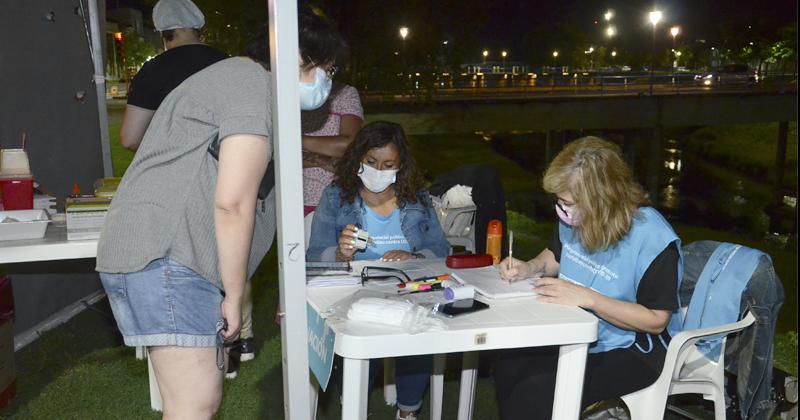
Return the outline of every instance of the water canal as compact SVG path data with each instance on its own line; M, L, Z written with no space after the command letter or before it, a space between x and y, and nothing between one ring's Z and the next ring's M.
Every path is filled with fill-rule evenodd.
M659 165L659 193L655 205L673 222L687 225L726 231L754 239L765 239L786 245L795 240L797 217L784 217L771 227L770 208L774 200L773 184L764 176L762 180L732 168L739 166L728 162L723 163L712 161L691 150L690 143L693 130L685 129L668 132L661 151L661 159L657 162L648 161L647 141L625 141L625 134L617 131L575 133L570 135L570 139L585 135L596 135L615 142L622 148L638 179L644 184L651 165ZM544 133L527 132L483 134L484 140L488 141L494 150L512 160L534 174L541 175L548 164L545 152L547 145ZM790 179L787 183L795 192L783 197L784 209L796 209L796 179ZM548 217L551 209L547 206L533 212L535 216Z

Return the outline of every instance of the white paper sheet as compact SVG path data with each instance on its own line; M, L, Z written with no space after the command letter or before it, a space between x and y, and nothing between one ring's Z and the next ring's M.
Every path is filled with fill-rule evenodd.
M490 299L500 299L531 296L537 296L533 290L532 279L521 280L511 283L501 278L499 271L496 266L488 266L479 268L465 269L452 269L453 277L462 284L468 284L474 286L478 293Z

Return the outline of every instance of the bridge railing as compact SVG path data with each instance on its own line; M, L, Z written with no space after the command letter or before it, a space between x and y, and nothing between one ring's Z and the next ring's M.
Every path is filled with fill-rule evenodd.
M376 90L361 92L370 95L402 95L419 96L442 95L505 95L520 94L565 95L648 94L651 90L656 94L674 94L713 91L744 91L757 90L774 91L796 89L796 74L772 73L760 76L757 82L751 83L746 80L731 83L707 85L696 79L700 72L657 72L651 77L650 73L636 72L617 74L607 74L584 71L578 71L566 74L517 75L505 74L470 75L455 79L427 81L428 84L412 80L403 88L392 91Z

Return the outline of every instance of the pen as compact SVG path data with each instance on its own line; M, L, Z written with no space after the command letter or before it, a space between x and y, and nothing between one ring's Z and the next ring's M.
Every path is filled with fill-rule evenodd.
M509 261L508 266L509 270L513 268L513 231L509 230ZM511 281L509 278L509 283L510 285Z
M397 294L405 294L434 291L441 290L445 288L439 283L432 283L434 284L426 283L422 283L424 284L414 285L418 287L411 288L411 290L405 289L407 290L398 290Z
M432 279L425 281L421 280L417 280L409 282L398 284L398 288L410 288L414 290L420 286L425 285L437 284L442 283L445 279Z
M513 231L509 230L509 268L513 268Z
M450 278L449 274L442 274L444 275L430 276L426 277L422 277L415 279L412 280L415 282L433 282L446 280Z

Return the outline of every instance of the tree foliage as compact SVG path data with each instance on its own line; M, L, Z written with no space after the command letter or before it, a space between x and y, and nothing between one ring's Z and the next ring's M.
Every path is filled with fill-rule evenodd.
M158 53L155 47L144 39L140 34L135 32L132 28L127 28L123 38L123 44L125 55L125 60L127 67L137 69L150 58L154 56Z

